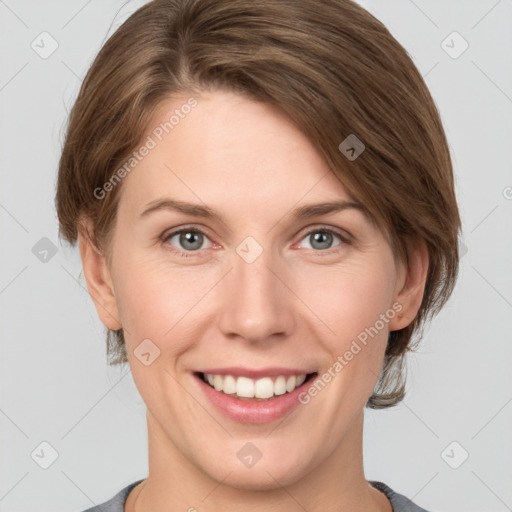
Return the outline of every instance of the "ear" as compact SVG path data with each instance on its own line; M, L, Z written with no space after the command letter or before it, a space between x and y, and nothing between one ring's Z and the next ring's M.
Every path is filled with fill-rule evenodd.
M400 263L399 278L397 281L397 288L393 304L397 303L401 305L401 310L390 320L389 325L390 331L398 330L406 327L411 324L417 315L423 299L429 263L428 249L424 241L416 241L408 246L408 263L404 262Z
M115 297L114 289L110 273L104 255L96 246L90 234L93 232L91 219L86 219L81 221L78 233L78 237L83 270L89 293L95 305L99 318L106 327L112 330L117 330L122 327Z

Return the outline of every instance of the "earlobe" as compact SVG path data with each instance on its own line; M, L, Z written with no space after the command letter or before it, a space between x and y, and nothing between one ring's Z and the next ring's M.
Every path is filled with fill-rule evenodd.
M420 308L423 298L427 277L429 262L428 250L424 242L420 241L410 246L408 254L408 266L404 263L402 269L402 273L399 283L399 289L395 297L394 302L399 304L401 308L397 315L389 322L389 327L390 331L398 330L406 327L413 322Z
M95 305L99 318L106 327L112 330L119 330L122 326L120 320L113 286L109 270L104 256L96 246L90 236L91 230L91 222L87 220L82 223L78 234L78 238L84 275L89 293Z

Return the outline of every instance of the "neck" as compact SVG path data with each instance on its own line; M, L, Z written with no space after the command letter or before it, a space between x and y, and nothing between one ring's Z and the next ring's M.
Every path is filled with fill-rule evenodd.
M137 512L145 510L160 512L176 510L210 512L227 512L243 510L249 512L267 512L279 510L290 512L332 512L344 510L364 510L368 512L392 512L391 504L385 496L366 481L363 470L362 449L363 413L359 416L331 455L317 464L313 462L311 471L292 483L284 485L267 472L267 484L263 490L244 489L230 484L230 472L226 471L224 478L219 481L208 475L183 455L169 439L153 416L148 413L149 465L149 477L131 491L125 506L125 512Z

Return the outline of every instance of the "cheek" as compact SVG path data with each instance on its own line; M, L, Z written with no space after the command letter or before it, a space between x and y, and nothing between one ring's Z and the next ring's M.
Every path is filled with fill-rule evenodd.
M319 268L302 273L301 279L296 281L299 297L306 297L304 301L313 314L319 318L324 326L327 334L324 340L332 340L333 347L342 348L350 340L357 337L364 329L373 326L379 319L381 314L385 314L390 308L393 300L395 272L391 256L385 253L378 257L371 257L355 259L338 267L333 267L327 270ZM379 322L378 326L382 328Z
M182 354L188 350L197 338L191 334L195 326L194 308L211 287L207 275L199 279L193 277L194 270L187 270L173 268L147 257L143 259L132 253L131 257L126 257L118 262L116 296L119 312L125 335L125 339L130 365L135 383L149 410L158 411L164 401L170 408L179 407L178 401L166 399L163 395L180 396L182 389L173 376L177 374ZM146 366L137 356L142 353L141 347L147 347L153 359L153 352L158 355ZM152 344L148 344L147 339L156 345L156 350ZM173 410L173 414L178 414L178 410Z
M316 283L310 290L308 305L321 319L326 328L320 329L327 334L320 338L328 357L322 370L318 387L319 394L324 385L331 390L320 397L320 401L326 412L326 417L336 416L340 407L348 417L363 407L375 386L381 369L389 332L389 321L396 315L392 306L395 283L395 266L391 255L382 250L379 257L376 252L372 258L361 258L330 272L320 271L314 276L307 277Z
M116 299L126 341L132 348L146 338L154 340L157 345L178 354L183 348L187 338L184 332L194 317L194 309L215 283L216 279L212 272L201 271L198 267L183 267L171 266L167 263L149 258L137 258L136 253L119 259L116 268ZM168 343L172 338L172 344Z

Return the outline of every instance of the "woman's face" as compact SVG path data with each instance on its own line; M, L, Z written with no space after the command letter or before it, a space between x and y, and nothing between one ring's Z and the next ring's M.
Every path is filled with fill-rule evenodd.
M124 178L112 246L111 279L115 304L110 316L99 306L100 317L111 328L123 327L134 381L147 406L150 447L163 465L170 456L188 468L221 482L228 475L230 484L243 488L263 488L295 482L337 453L346 455L359 438L363 408L374 387L381 368L389 331L403 326L397 311L407 312L402 297L406 271L396 264L386 239L357 206L305 136L277 109L224 91L201 95L193 108L184 108L188 95L161 103L142 142L154 146ZM347 207L312 215L311 205L342 202ZM179 109L179 122L165 133L161 126ZM214 387L203 381L202 374L210 374ZM187 206L181 210L170 207L174 201ZM248 398L253 391L266 399Z

